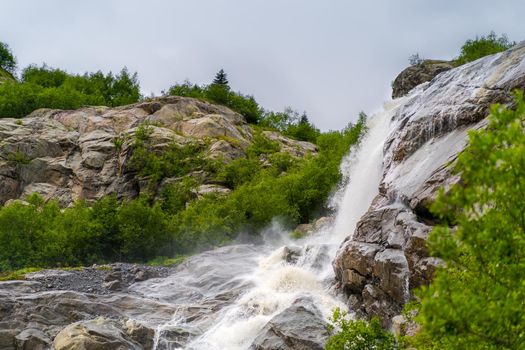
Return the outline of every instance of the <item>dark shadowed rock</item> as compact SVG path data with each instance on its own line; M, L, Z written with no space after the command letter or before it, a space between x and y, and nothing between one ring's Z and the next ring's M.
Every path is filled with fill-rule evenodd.
M397 98L405 95L418 85L431 80L437 75L454 67L453 62L438 60L423 60L420 64L414 65L407 68L400 73L392 83L392 98Z
M127 334L130 338L130 339L134 341L142 346L144 350L149 350L153 349L154 344L155 330L145 325L134 320L127 320L124 325L123 328Z
M45 333L37 329L32 329L30 328L23 331L15 337L16 346L17 350L46 350L50 348L52 342Z

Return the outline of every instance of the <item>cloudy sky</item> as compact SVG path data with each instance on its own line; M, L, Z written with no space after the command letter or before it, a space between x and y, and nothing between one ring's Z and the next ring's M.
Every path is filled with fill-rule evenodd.
M158 93L172 84L187 79L199 83L208 83L218 69L225 68L232 88L254 96L267 109L282 110L286 105L308 113L314 123L323 129L338 129L355 119L360 110L371 113L389 98L391 81L408 63L408 57L417 51L422 57L450 59L456 56L461 45L467 39L493 30L499 33L507 33L510 39L518 41L525 39L525 1L521 0L317 0L150 0L146 1L124 0L96 0L84 1L58 0L2 0L0 10L0 40L8 43L16 54L20 66L42 62L77 73L96 70L117 71L123 66L138 72L144 93Z

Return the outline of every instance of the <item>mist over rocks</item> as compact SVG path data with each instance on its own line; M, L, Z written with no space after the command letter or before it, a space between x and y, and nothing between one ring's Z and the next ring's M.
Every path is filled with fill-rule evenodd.
M392 318L400 313L404 304L410 300L412 290L420 285L429 283L434 270L440 264L440 260L429 256L426 246L426 239L437 219L431 216L429 207L439 190L459 181L458 175L451 174L451 165L467 143L469 130L481 128L485 125L490 105L496 103L510 104L513 89L525 89L525 43L521 43L510 50L481 59L441 73L428 82L421 84L410 93L407 101L398 108L393 118L393 127L384 144L383 175L379 187L379 194L354 228L348 227L349 236L341 246L333 265L340 288L345 291L349 308L362 317L380 316L384 325L389 326Z

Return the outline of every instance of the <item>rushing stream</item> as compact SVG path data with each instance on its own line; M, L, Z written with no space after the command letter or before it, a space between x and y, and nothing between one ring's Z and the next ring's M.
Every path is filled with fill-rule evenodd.
M331 263L342 240L352 232L358 219L366 211L377 192L382 173L383 143L393 126L392 117L396 109L404 100L400 99L388 103L381 112L369 119L367 133L356 150L350 152L341 165L344 177L340 190L333 196L332 203L337 213L333 224L328 225L314 234L300 240L292 240L276 224L268 229L264 236L266 243L258 245L233 245L196 255L184 263L174 275L162 280L152 280L134 284L133 292L177 306L171 321L158 327L155 340L155 349L229 350L248 349L269 321L299 300L309 300L319 311L325 321L336 307L345 308L344 303L329 291L334 278Z

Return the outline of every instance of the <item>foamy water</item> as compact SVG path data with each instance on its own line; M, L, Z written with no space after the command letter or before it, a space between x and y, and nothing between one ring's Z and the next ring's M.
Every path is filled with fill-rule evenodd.
M177 311L169 323L158 326L155 349L219 350L239 350L248 349L260 332L271 319L285 310L300 298L309 298L321 313L324 319L328 319L335 307L345 308L345 303L329 291L334 277L331 264L338 247L345 237L353 233L356 223L368 208L372 200L377 194L381 177L384 141L394 126L391 120L396 110L405 100L399 99L385 105L384 110L369 119L367 132L357 148L344 158L341 167L344 177L342 186L333 197L332 204L338 212L333 224L306 238L294 241L290 240L287 232L279 232L279 226L272 227L272 239L262 246L243 245L227 247L197 255L185 263L178 272L161 282L145 282L134 287L136 292L178 305Z

